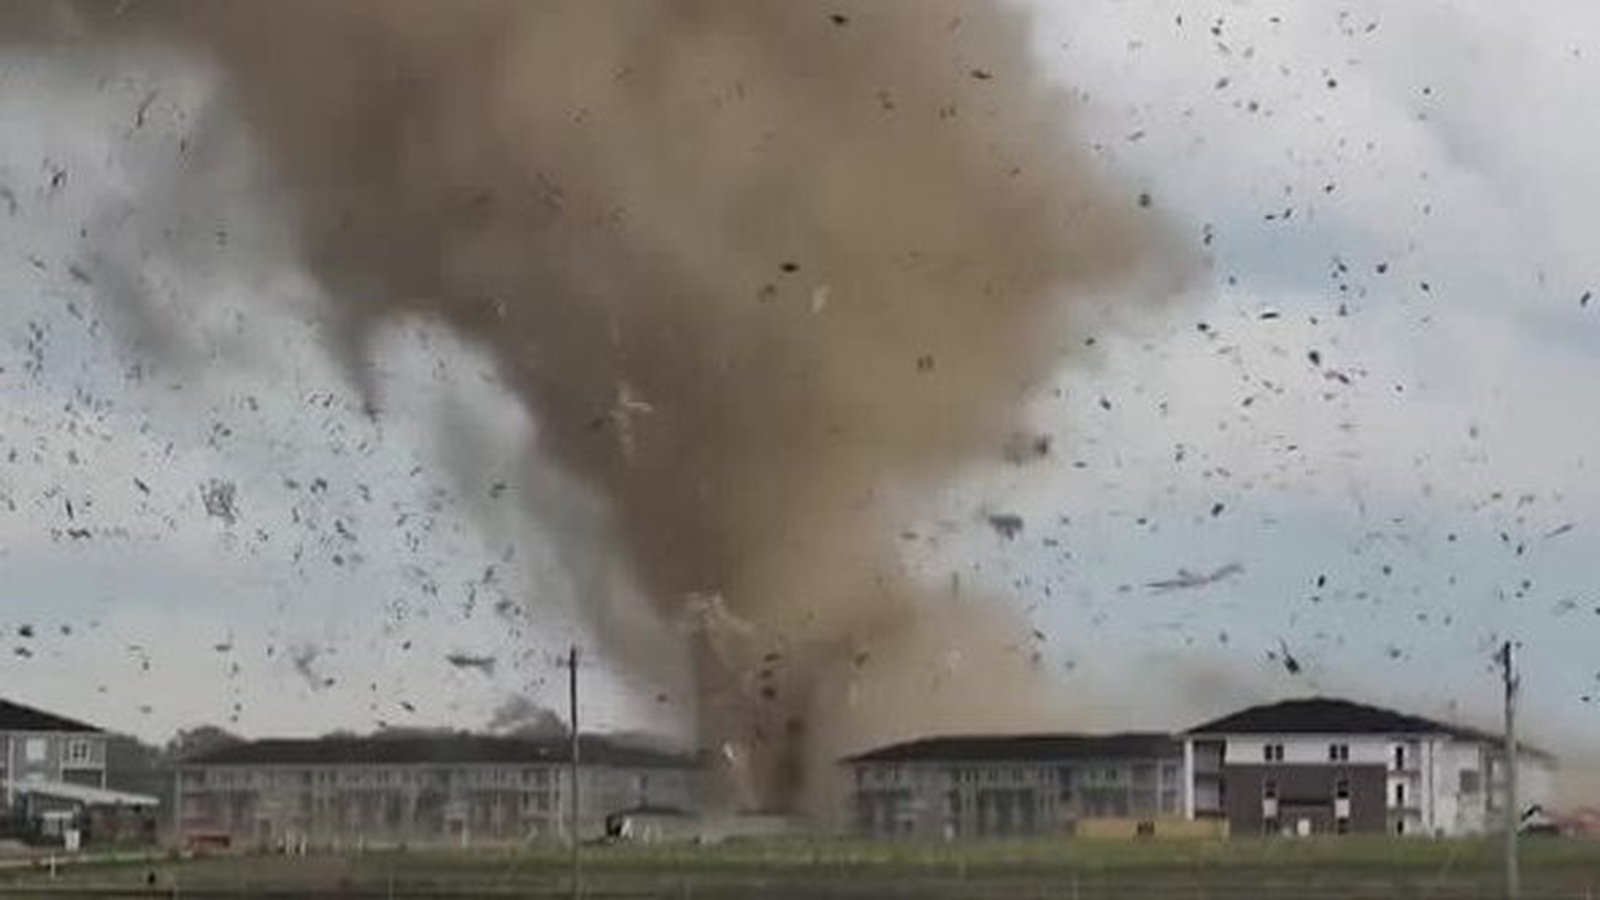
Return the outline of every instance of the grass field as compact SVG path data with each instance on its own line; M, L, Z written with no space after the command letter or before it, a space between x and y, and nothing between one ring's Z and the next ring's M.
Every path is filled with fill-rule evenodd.
M1297 841L1104 842L1073 840L944 844L806 840L734 842L715 846L633 845L583 848L583 885L587 896L655 898L694 897L1062 897L1077 900L1172 897L1193 900L1261 898L1460 898L1500 896L1500 848L1497 842L1343 838ZM477 850L436 850L312 856L298 858L240 856L147 863L130 862L65 868L53 879L38 871L0 875L0 896L149 896L570 896L569 853L557 846ZM1600 842L1541 839L1524 842L1523 867L1527 900L1600 900Z

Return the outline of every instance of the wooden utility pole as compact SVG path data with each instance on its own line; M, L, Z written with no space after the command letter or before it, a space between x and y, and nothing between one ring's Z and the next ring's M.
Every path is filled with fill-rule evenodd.
M1515 719L1516 698L1519 682L1515 667L1512 642L1508 640L1503 643L1499 656L1502 671L1504 698L1505 812L1505 887L1507 900L1520 900L1520 879L1518 849L1518 832L1521 819L1517 785L1518 753Z
M570 746L569 785L569 822L568 826L571 853L570 866L572 896L576 898L582 895L581 865L580 806L580 729L578 707L578 665L579 653L576 643L570 647L567 659L569 698Z

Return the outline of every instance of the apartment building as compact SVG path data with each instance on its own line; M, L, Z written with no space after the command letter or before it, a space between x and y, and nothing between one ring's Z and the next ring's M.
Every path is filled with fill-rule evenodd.
M7 832L22 835L45 834L59 837L71 834L73 842L90 835L96 839L153 838L156 797L107 789L106 772L106 733L94 725L0 698L0 817Z
M1507 754L1498 735L1345 700L1316 697L1252 707L1193 728L1183 738L1185 766L1190 775L1184 801L1186 814L1194 818L1225 818L1234 835L1296 835L1362 833L1451 836L1476 834L1502 827ZM1517 756L1520 800L1524 809L1548 802L1554 758L1526 745Z
M570 744L566 738L532 739L459 734L260 740L227 747L184 762L177 770L176 804L180 839L260 845L348 845L358 843L447 842L456 844L566 837L572 800L569 782ZM639 747L589 735L580 744L578 803L580 833L586 837L602 834L607 816L630 808L693 810L699 766L695 757Z
M880 747L843 760L849 772L849 799L856 831L864 836L939 838L996 837L1071 833L1096 820L1136 822L1153 829L1157 820L1183 817L1183 742L1167 734L1127 733L1106 735L1052 734L1026 735L980 735L933 737Z

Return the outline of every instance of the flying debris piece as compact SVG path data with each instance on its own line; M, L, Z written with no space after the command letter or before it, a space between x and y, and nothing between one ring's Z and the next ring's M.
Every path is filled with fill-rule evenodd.
M996 513L987 515L987 520L993 529L1007 540L1011 540L1021 533L1024 527L1024 520L1020 515L1008 513Z
M17 632L19 636L23 638L32 638L35 634L35 628L30 624L25 624L18 626Z
M1002 452L1005 460L1014 465L1022 465L1032 460L1046 457L1050 454L1054 438L1048 434L1013 433L1005 442Z
M237 522L237 509L236 502L237 488L232 482L215 479L210 479L201 486L201 496L204 507L208 515L221 520L229 526Z
M1575 525L1569 522L1561 525L1545 533L1542 538L1549 539L1561 536L1573 530Z
M1187 569L1179 568L1176 577L1149 582L1145 585L1153 591L1162 592L1174 590L1191 589L1209 586L1243 572L1244 568L1240 562L1230 562L1208 573L1195 572Z
M1280 638L1280 646L1281 660L1286 670L1292 675L1297 675L1301 673L1302 669L1302 665L1291 652L1286 642Z
M483 656L454 652L446 656L446 661L451 665L459 669L476 669L486 675L492 675L496 665L496 658L492 656Z

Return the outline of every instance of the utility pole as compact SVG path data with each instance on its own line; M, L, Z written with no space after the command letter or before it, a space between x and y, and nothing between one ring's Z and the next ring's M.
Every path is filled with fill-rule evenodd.
M566 662L568 669L570 740L569 793L569 822L571 893L574 898L582 897L580 819L579 805L580 799L579 777L580 771L580 729L578 707L578 670L579 652L575 644L570 647Z
M1505 786L1505 887L1507 900L1520 900L1520 879L1518 849L1518 832L1521 818L1517 786L1518 751L1515 721L1515 709L1519 680L1515 668L1512 640L1505 640L1499 653L1504 691L1504 753L1506 761Z

